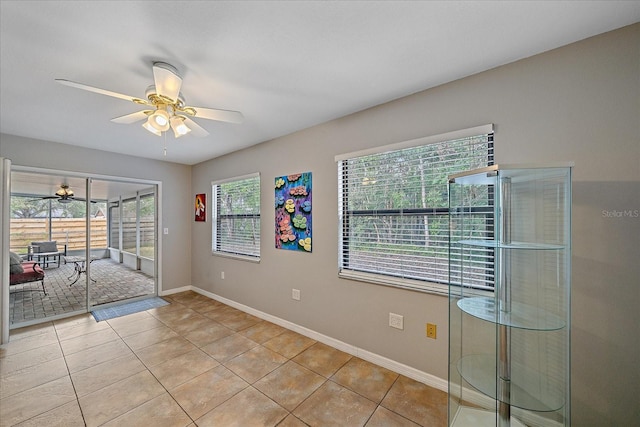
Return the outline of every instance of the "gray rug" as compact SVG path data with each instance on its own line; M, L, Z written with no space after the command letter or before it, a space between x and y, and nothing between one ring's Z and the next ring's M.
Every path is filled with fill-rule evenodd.
M154 297L146 299L101 309L96 309L91 312L97 322L98 322L139 312L148 310L148 309L160 307L169 304L168 302L159 297Z

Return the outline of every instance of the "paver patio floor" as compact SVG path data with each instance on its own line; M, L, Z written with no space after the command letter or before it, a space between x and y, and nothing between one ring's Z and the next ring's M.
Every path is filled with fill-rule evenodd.
M43 294L40 282L34 282L10 287L10 323L12 327L16 325L35 320L77 311L85 309L86 297L85 274L81 275L80 279L73 285L74 263L61 263L60 268L54 267L45 269L45 287L47 295ZM91 263L91 276L96 282L91 282L90 291L91 305L97 305L126 300L141 296L154 294L154 278L139 271L133 270L108 258L96 260Z

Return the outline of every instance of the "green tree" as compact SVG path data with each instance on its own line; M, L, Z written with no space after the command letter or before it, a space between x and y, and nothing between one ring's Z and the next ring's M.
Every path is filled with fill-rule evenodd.
M30 196L21 196L13 195L10 202L11 218L47 218L51 215L52 218L83 218L86 214L86 201L75 200L68 203L61 203L55 199L41 199ZM104 202L91 203L91 215L94 216L100 211L104 212L106 206Z
M47 217L50 207L50 200L35 199L21 196L12 196L10 202L11 218L28 218Z

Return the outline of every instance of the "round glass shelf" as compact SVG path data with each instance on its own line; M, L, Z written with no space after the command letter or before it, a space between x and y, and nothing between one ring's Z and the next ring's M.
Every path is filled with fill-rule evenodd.
M457 305L463 312L480 319L490 322L515 328L542 331L550 331L562 329L566 325L565 321L558 316L540 308L516 302L512 302L511 311L508 312L496 310L495 301L493 297L471 297L458 300Z
M530 369L512 363L512 377L510 384L511 392L510 397L506 403L519 408L542 412L556 411L564 406L563 391L552 386L545 382L540 381L541 375ZM495 356L482 354L475 354L462 357L457 364L457 369L461 376L473 387L482 393L494 399L498 399L497 386L498 380L496 374L496 361Z

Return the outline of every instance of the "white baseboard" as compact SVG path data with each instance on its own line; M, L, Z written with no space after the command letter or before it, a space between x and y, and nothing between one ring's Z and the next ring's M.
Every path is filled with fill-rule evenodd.
M194 286L188 286L178 289L173 289L163 295L190 290L255 316L296 332L337 349L385 368L420 382L437 389L447 392L448 388L447 380L432 375L409 366L357 347L291 322L236 302L218 295L201 289Z
M183 287L171 289L169 290L163 290L159 292L159 295L162 296L169 295L173 294L187 291L192 290L197 292L195 287L191 286L183 286Z

